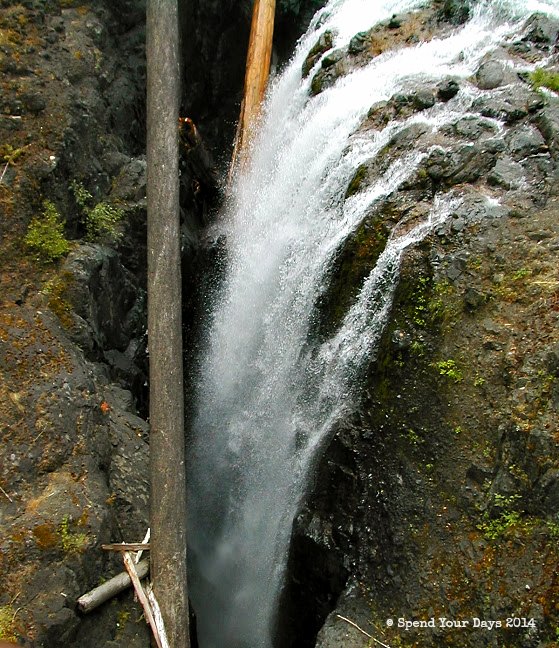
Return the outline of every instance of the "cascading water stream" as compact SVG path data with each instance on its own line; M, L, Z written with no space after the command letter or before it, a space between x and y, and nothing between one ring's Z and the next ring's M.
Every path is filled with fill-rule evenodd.
M292 62L272 87L249 170L238 179L231 202L218 227L226 235L229 263L221 292L214 304L199 370L196 411L189 454L189 514L191 590L201 648L270 648L278 598L281 590L292 523L303 495L313 457L334 424L355 407L361 372L373 358L390 310L402 254L451 214L461 200L458 192L436 195L427 218L402 234L396 226L377 263L335 334L329 340L312 340L313 318L337 250L380 200L395 191L414 172L429 150L411 152L394 162L365 190L344 201L346 189L359 164L374 159L395 134L417 121L434 132L465 114L480 92L464 81L458 96L401 122L391 122L381 131L356 132L371 105L428 80L435 82L448 76L465 80L474 73L484 55L521 28L521 20L537 9L559 14L558 0L479 3L471 20L445 37L383 54L310 99L310 78L300 79L303 59L323 31L335 33L335 48L345 47L353 35L393 15L422 8L424 0L331 0L315 19L300 42Z

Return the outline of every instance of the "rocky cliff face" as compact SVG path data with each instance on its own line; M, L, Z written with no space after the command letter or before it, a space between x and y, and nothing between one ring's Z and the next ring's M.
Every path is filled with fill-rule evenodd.
M144 405L145 360L144 267L142 226L145 216L143 13L125 3L30 2L0 4L0 64L2 89L0 127L1 182L0 189L2 269L0 319L1 464L0 547L0 637L34 639L34 645L148 645L148 634L128 596L82 621L74 610L77 597L122 567L98 548L101 542L143 537L148 524L148 425L137 413ZM57 255L56 227L35 230L37 247L23 243L33 216L38 222L64 223L66 258L55 264L48 261ZM120 223L94 236L88 216L97 205L105 215L118 205ZM88 192L85 209L70 184Z
M361 229L340 248L329 291L322 304L321 327L332 331L354 298L360 281L373 266L392 227L414 224L435 192L458 188L465 200L447 226L438 229L405 258L397 294L378 357L370 367L360 411L337 430L318 465L307 503L295 523L281 626L289 629L285 646L360 647L379 641L391 646L556 646L558 592L556 579L558 488L557 411L558 405L558 301L557 254L559 243L557 180L558 98L552 91L536 91L528 78L513 73L511 63L555 60L559 23L534 15L521 38L485 59L471 83L482 92L470 112L440 132L441 149L428 155L416 176L375 210ZM349 50L328 54L312 85L317 93L365 59L416 34L425 39L448 28L447 16L431 9L408 16L395 16L390 23L356 36ZM372 107L363 130L447 101L459 90L454 79L435 87L425 86ZM422 150L426 135L418 122L390 142L377 165L413 146ZM363 165L348 188L348 196L365 188L378 169ZM434 622L436 628L398 627L398 620ZM498 630L480 622L499 621ZM500 200L488 204L482 192ZM369 640L350 620L375 639ZM451 624L467 620L461 629ZM499 132L494 117L504 124Z

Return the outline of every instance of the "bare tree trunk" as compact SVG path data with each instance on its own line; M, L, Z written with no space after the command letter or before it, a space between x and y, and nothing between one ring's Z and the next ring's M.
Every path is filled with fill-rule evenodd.
M186 503L181 303L181 270L179 209L178 128L180 81L179 48L179 28L177 0L147 0L147 147L148 169L147 197L148 209L148 331L150 366L151 543L151 577L171 648L189 648L186 552Z
M239 124L233 154L231 169L234 174L237 166L242 166L246 161L247 151L260 115L261 106L267 86L271 61L276 0L255 0L253 12L246 68L244 93Z

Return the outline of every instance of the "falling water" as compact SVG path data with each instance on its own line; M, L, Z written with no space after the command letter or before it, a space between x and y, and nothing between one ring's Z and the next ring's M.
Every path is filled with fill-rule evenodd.
M223 288L215 303L201 360L189 471L191 589L201 648L270 648L276 609L284 573L292 522L300 504L313 455L335 423L354 408L360 373L373 357L389 313L402 254L452 213L460 202L459 193L435 196L428 218L403 234L396 228L361 291L331 339L313 342L310 333L317 302L324 288L337 249L379 202L411 176L429 150L411 152L394 162L367 189L344 201L345 191L358 165L373 159L396 133L416 121L434 131L464 115L480 92L465 81L457 97L403 121L389 123L382 131L357 132L372 104L449 75L465 80L474 73L482 57L521 27L521 19L538 9L559 15L559 1L514 0L478 4L471 21L444 37L380 55L314 98L309 95L310 78L301 79L301 63L322 32L329 30L335 34L335 48L345 47L353 35L393 15L421 8L425 0L331 0L313 21L286 70L272 85L250 169L237 181L230 204L218 227L226 235L229 261Z

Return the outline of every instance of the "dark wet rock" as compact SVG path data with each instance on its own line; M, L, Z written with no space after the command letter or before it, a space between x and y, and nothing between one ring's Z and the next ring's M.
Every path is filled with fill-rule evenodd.
M44 96L39 92L29 92L22 95L22 99L26 110L32 113L39 113L46 109L47 105Z
M454 150L446 152L442 150L437 150L432 152L424 165L427 173L434 182L442 183L448 186L465 182L474 182L491 169L496 162L496 155L504 148L504 144L499 140L485 140L479 143L462 145Z
M412 94L412 101L414 106L419 110L424 110L429 108L436 104L436 100L434 94L429 90L419 90Z
M484 90L488 90L496 88L503 84L505 77L505 66L501 61L493 60L488 60L481 64L476 73L476 82L479 88Z
M458 82L453 79L447 79L438 84L437 89L437 95L440 100L445 102L448 101L458 94L460 88Z
M125 350L128 346L131 339L142 335L144 326L143 303L143 292L139 290L134 276L122 266L116 252L109 248L96 245L84 245L69 255L63 269L68 278L64 296L72 305L75 315L80 323L84 323L91 339L93 348Z
M332 48L333 44L333 36L331 32L325 31L320 37L315 45L311 49L303 65L302 70L303 76L307 76L312 68L323 54Z
M368 176L368 166L365 164L361 164L357 169L352 178L349 184L345 194L346 199L358 192L362 187L365 183Z
M414 123L396 132L391 138L388 143L389 147L401 150L414 144L423 135L429 131L428 127L422 123Z
M29 498L34 504L18 512L3 510L1 522L8 534L2 534L0 545L4 563L14 575L14 560L25 573L19 593L20 603L25 606L24 621L31 625L38 646L57 646L62 639L69 644L94 648L98 630L82 634L82 621L75 611L76 598L98 584L101 576L108 577L122 570L121 564L99 551L100 543L122 540L126 537L142 538L148 523L147 491L148 477L147 444L147 424L134 413L131 395L107 386L103 370L85 361L60 333L58 341L51 337L48 343L58 348L62 363L46 381L33 384L33 396L40 405L32 415L31 423L37 431L45 430L35 441L36 453L30 448L11 449L13 460L4 463L3 485L19 498ZM95 623L109 629L109 638L114 635L117 611L121 606L115 602L92 615ZM149 638L143 633L143 642L130 644L138 647L149 645ZM28 491L29 475L33 475L33 491ZM130 479L134 484L134 493L129 488ZM34 355L38 362L44 352Z
M129 29L141 23L145 20L146 2L145 0L116 0L111 3L111 8L118 20L122 25L124 29Z
M355 583L345 589L334 611L328 616L324 625L317 637L316 648L334 648L338 646L345 648L362 648L364 633L343 619L349 619L364 631L372 635L377 630L371 624L371 618L370 609L365 598L360 595L359 588Z
M145 155L137 158L132 159L122 166L120 172L113 182L111 193L111 198L120 201L132 202L137 203L146 199L146 164Z
M507 190L519 188L523 182L524 174L522 167L516 162L509 158L499 158L487 177L488 182L490 185L502 187Z
M101 158L101 162L103 167L107 172L109 176L117 176L122 167L130 161L130 157L124 153L120 152L116 146L114 149L107 147Z
M556 344L547 351L546 358L546 362L548 370L553 376L559 377L559 344Z
M433 90L427 88L417 90L408 94L396 94L388 101L382 101L375 104L370 108L367 117L369 124L380 128L384 127L390 120L397 118L404 118L433 106L436 102L436 97Z
M399 350L403 350L407 349L411 346L412 340L412 336L405 331L400 329L396 329L392 335L391 340L394 346Z
M471 464L468 468L466 472L466 478L478 484L478 485L482 485L493 476L491 471L486 468L485 466L481 466L477 464Z
M535 461L540 467L540 471L544 472L553 466L553 462L551 459L553 452L553 448L554 444L553 435L547 430L536 428L530 432L528 439L527 446Z
M497 126L492 122L487 119L480 118L475 116L466 116L461 118L451 126L444 130L443 132L448 132L469 140L475 141L485 136L495 134L497 130Z
M461 256L450 256L446 261L446 275L452 282L462 275L466 268L467 263L467 259Z
M536 119L536 124L538 128L543 136L553 155L556 158L559 152L559 99L555 98L548 99L546 105Z
M348 48L348 53L354 55L364 51L368 45L368 40L370 33L369 31L360 32L351 38Z
M121 515L129 518L129 523L134 526L129 532L135 537L142 538L149 525L147 513L149 509L149 427L146 421L133 414L132 393L112 385L105 393L106 401L111 408L112 415L109 420L109 439L112 450L110 469L110 489L116 496L115 506ZM136 462L139 469L133 469Z
M122 138L129 141L137 141L143 139L143 125L141 121L144 101L142 80L145 72L137 54L128 58L128 66L119 70L105 92L108 106L107 115L115 132L119 133Z
M311 82L311 94L316 95L328 88L332 87L336 82L339 77L344 75L347 70L344 57L341 57L337 62L325 68L323 67L316 73Z
M548 192L555 186L557 179L557 171L551 156L547 154L540 154L527 157L520 162L524 170L529 183L532 196L539 196L540 200L537 200L535 204L542 204L541 200L546 200L548 196Z
M343 58L344 54L344 50L336 50L324 56L321 64L323 68L328 68L335 64Z
M553 44L556 42L559 31L559 20L553 18L540 13L537 13L529 19L526 25L526 33L524 40L539 44Z
M466 219L455 215L452 219L450 225L451 232L457 234L462 232L467 223Z
M509 151L513 159L517 161L531 155L535 155L547 151L547 146L540 132L534 127L526 125L510 130L506 135L505 140Z
M376 103L370 108L368 112L367 119L374 125L378 127L383 127L387 124L390 119L390 112L391 108L388 101L381 101Z
M473 108L478 111L484 116L502 120L509 124L516 122L524 118L529 114L541 109L544 104L544 100L541 95L532 91L524 86L516 85L505 90L498 90L490 95L484 96L474 101Z
M485 302L487 298L485 294L481 292L477 289L473 287L469 287L466 291L464 297L464 301L468 309L475 310L481 307Z
M461 0L445 0L441 12L441 17L445 20L457 25L465 23L470 16L470 2Z

